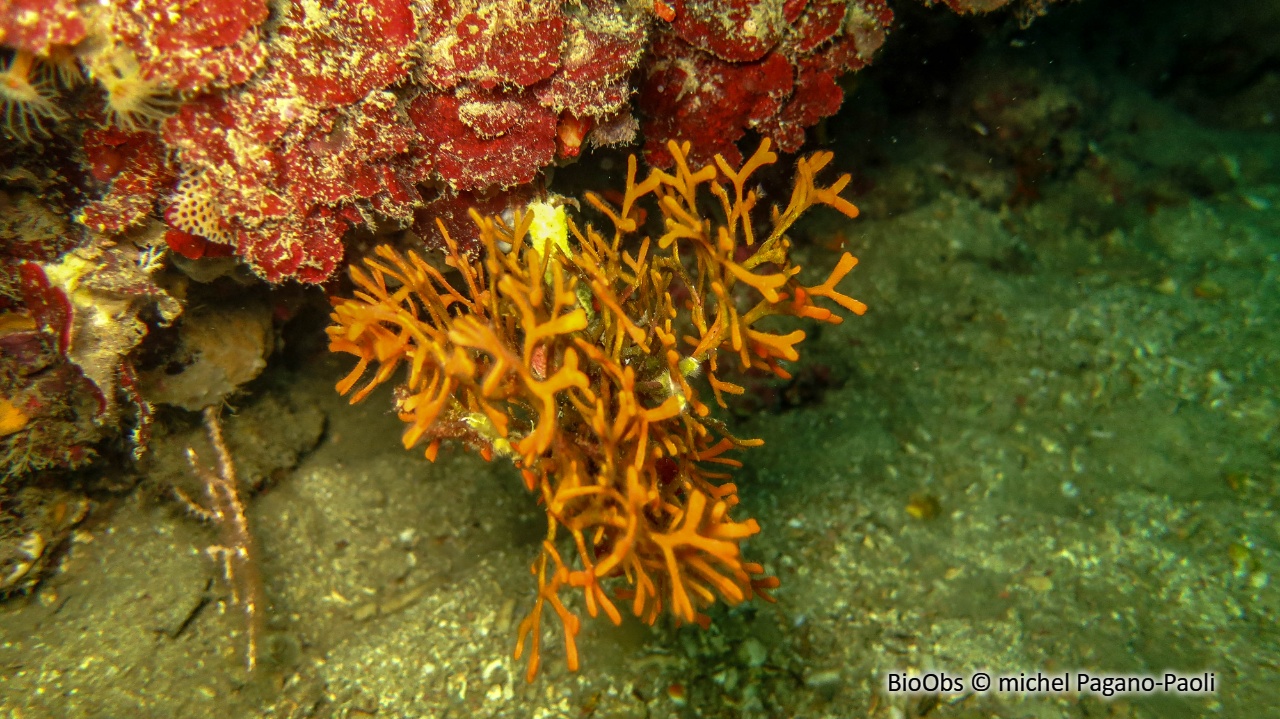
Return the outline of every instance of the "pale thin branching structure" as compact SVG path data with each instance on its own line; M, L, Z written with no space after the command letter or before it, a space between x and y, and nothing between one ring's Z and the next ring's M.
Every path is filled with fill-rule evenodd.
M232 605L242 610L246 627L246 666L251 673L256 667L258 651L265 620L265 606L263 586L257 562L257 551L238 490L238 484L233 461L224 439L217 409L208 406L203 412L204 424L217 461L216 471L202 465L194 449L187 448L187 457L192 470L201 481L204 493L204 502L197 502L175 487L174 492L193 514L216 527L219 533L219 543L207 547L205 551L221 569L223 579L231 592Z

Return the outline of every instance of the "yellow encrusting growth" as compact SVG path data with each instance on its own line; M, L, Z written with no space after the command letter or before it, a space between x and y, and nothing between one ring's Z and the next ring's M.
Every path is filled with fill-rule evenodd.
M29 419L18 407L5 397L0 396L0 437L4 437L17 432L26 427Z
M607 235L574 222L561 208L516 213L512 225L473 213L484 246L481 259L466 257L441 226L450 275L418 255L383 246L350 273L359 290L351 299L335 299L329 349L354 355L359 362L336 389L357 403L406 365L408 374L395 393L406 449L427 440L427 457L434 459L443 439L458 439L487 457L510 456L547 513L547 534L531 570L538 587L534 606L519 627L516 657L528 652L530 681L541 663L542 613L548 605L562 623L567 664L577 670L579 618L562 600L563 589L581 590L587 612L621 622L618 599L628 600L631 613L652 624L665 608L680 622L707 623L700 609L720 599L735 605L779 585L759 564L744 560L740 543L761 530L755 519L733 519L738 488L712 466L742 466L724 453L761 442L736 438L712 417L689 379L704 368L717 403L744 389L722 378L726 360L786 377L780 361L796 359L803 330L780 334L758 327L766 316L792 316L837 323L843 318L812 303L819 296L860 315L866 306L834 289L857 261L846 253L821 285L803 286L789 257L788 229L811 205L826 204L853 218L858 210L839 195L849 176L826 188L815 184L815 176L832 158L825 152L800 160L794 191L786 208L774 208L761 242L751 222L758 195L746 186L753 171L778 159L766 140L742 168L734 170L723 160L696 170L687 166L688 145L669 144L676 170L654 170L638 183L633 156L620 208L589 192L584 198L614 225ZM663 226L653 235L642 229L642 201Z
M181 179L171 198L170 210L165 219L175 228L224 244L234 244L234 239L225 227L225 215L213 199L212 181L205 174Z

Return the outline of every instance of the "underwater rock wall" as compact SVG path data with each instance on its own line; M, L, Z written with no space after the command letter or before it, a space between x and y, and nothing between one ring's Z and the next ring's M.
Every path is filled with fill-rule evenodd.
M837 111L845 95L837 79L870 63L891 28L894 14L884 0L679 0L649 3L390 0L268 4L265 0L186 4L163 0L108 4L23 0L0 12L0 41L7 55L0 92L5 108L4 133L23 147L9 147L3 159L20 165L49 163L29 157L37 147L64 156L84 178L83 201L68 209L86 230L109 235L131 232L163 217L164 246L190 259L233 251L269 282L322 282L342 263L346 230L389 223L433 230L433 204L466 193L486 194L534 182L543 169L577 156L582 147L644 142L647 161L669 167L666 140L691 140L696 161L722 154L733 164L741 160L735 144L749 130L771 138L785 153L799 150L806 128ZM959 12L987 11L1003 3L947 3Z

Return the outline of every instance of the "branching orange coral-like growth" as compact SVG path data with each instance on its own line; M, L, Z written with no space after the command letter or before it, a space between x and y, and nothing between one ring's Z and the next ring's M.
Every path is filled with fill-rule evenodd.
M778 580L742 557L740 542L760 531L755 519L733 520L738 489L712 466L742 466L724 453L761 442L736 438L712 417L689 379L703 363L717 404L743 388L722 378L726 361L788 377L779 361L795 361L803 330L782 334L759 327L763 318L781 314L839 324L842 317L813 303L820 296L860 315L866 306L835 289L857 260L845 253L824 283L803 287L789 258L788 228L810 207L824 203L854 218L858 209L840 196L849 176L823 188L814 177L832 158L825 151L799 161L794 191L786 208L772 210L768 233L759 238L751 216L760 195L746 185L754 171L777 160L767 141L737 171L722 159L694 171L686 162L690 147L669 144L675 171L654 170L639 183L633 156L620 208L589 192L585 199L614 225L610 236L568 220L563 208L539 203L516 215L512 225L472 212L484 244L481 259L468 258L441 227L453 278L412 252L403 255L384 245L350 273L359 289L352 299L335 300L330 350L356 355L358 364L336 389L357 402L407 364L409 377L395 391L407 449L427 440L426 455L433 460L443 439L459 439L487 457L509 456L548 512L547 536L531 569L539 587L534 607L519 627L516 657L529 652L528 678L532 680L540 664L541 619L548 604L562 623L568 666L577 670L579 618L561 599L566 587L583 591L587 614L622 621L615 599L628 599L632 614L652 624L665 607L681 622L707 623L699 609L720 599L735 605L778 586ZM576 551L566 558L558 541L565 533ZM653 233L644 226L644 217L655 217ZM657 214L640 210L641 202L657 207ZM357 389L373 364L377 371Z

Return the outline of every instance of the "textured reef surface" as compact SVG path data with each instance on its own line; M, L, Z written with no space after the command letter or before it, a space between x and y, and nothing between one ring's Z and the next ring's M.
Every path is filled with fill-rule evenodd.
M542 170L587 148L631 143L642 133L649 162L669 167L668 139L690 140L699 162L720 153L737 163L736 141L750 130L769 136L786 153L800 149L806 128L837 111L844 95L837 78L867 64L882 44L894 17L882 0L696 0L665 3L525 1L339 0L270 4L263 0L223 0L197 4L166 0L96 3L22 1L0 12L0 44L8 57L0 89L5 109L5 135L29 145L56 138L71 146L57 148L92 177L94 200L77 208L75 220L94 232L120 235L163 215L165 246L192 259L231 250L268 281L322 282L341 264L346 230L389 223L432 230L435 217L475 203L476 197L532 183Z

